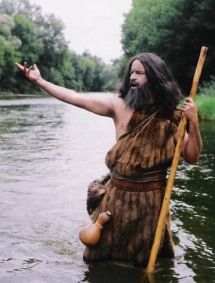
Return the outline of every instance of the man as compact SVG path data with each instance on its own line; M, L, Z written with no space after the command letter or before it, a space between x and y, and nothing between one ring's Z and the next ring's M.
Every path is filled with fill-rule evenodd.
M96 245L87 247L84 252L84 261L89 262L100 260L116 260L131 261L136 265L145 265L149 257L165 189L167 169L171 164L175 148L179 113L176 109L182 97L180 90L171 73L162 59L151 53L144 53L133 57L128 66L119 96L109 97L104 97L81 95L74 91L53 84L43 79L36 65L28 68L19 64L17 66L27 78L48 93L62 101L87 110L99 115L110 117L114 120L116 132L116 143L106 155L106 164L110 171L111 178L104 184L105 192L98 206L98 212L94 217L95 222L99 212L110 211L112 216L110 221L104 227L100 241ZM187 98L180 108L180 113L186 116L188 123L188 130L185 135L183 144L182 155L185 160L192 164L197 163L202 145L199 128L197 108L191 98ZM160 255L173 256L168 218L160 249Z

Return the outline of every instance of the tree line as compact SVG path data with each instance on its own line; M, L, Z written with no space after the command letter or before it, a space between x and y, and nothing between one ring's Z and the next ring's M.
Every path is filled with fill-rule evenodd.
M192 80L201 47L202 46L208 46L208 52L201 80L202 83L214 79L215 71L214 64L215 66L215 20L215 0L132 0L132 8L126 17L122 29L122 42L124 53L124 63L129 58L137 53L146 52L154 52L163 58L170 67L179 84L186 94L189 92Z
M16 69L14 62L22 62L26 61L30 64L36 62L45 78L57 84L80 91L101 91L114 90L118 81L123 76L126 65L129 59L138 53L147 52L154 52L164 59L172 71L183 91L187 94L189 91L201 46L206 45L209 49L201 80L202 83L214 81L215 73L214 69L215 59L215 24L213 20L215 15L215 0L133 0L131 9L125 17L122 27L122 44L124 55L110 64L105 64L101 59L86 52L80 55L71 50L64 36L64 25L62 21L51 14L43 16L41 7L32 4L27 0L1 0L0 5L0 90L18 93L33 93L37 90L30 84L26 84L22 75Z
M2 0L0 3L0 92L25 93L33 93L38 90L31 84L25 82L25 78L16 70L15 62L22 62L27 61L30 65L36 62L39 67L43 77L57 84L80 91L103 91L112 90L116 82L116 76L111 65L105 64L101 59L86 52L80 55L71 50L64 36L64 26L63 22L52 14L47 15L43 15L40 7L36 5L32 5L28 0Z

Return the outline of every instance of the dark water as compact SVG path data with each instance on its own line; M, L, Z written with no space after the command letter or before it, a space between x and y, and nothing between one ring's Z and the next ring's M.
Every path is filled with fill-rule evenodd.
M97 116L64 104L51 98L22 98L24 99L4 100L0 101L0 248L0 283L19 283L23 282L40 283L76 283L80 282L97 283L127 283L140 282L167 283L171 282L190 283L194 282L205 283L215 282L215 258L214 254L215 214L215 123L202 123L202 134L204 141L204 146L198 166L188 166L182 163L178 171L171 205L172 227L174 234L176 256L174 260L159 260L157 266L154 278L148 279L142 278L142 270L117 264L99 264L95 266L88 266L83 263L82 258L83 245L78 241L78 235L80 228L89 223L85 207L87 184L94 178L104 174L107 170L104 164L104 156L114 141L114 129L110 119Z

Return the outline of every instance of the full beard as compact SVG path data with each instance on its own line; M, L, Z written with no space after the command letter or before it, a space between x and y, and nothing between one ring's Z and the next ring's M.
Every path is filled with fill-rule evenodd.
M131 108L135 110L141 110L145 112L148 112L150 109L153 103L153 97L151 92L148 86L147 85L141 86L143 87L130 88L128 92L124 98L125 103Z

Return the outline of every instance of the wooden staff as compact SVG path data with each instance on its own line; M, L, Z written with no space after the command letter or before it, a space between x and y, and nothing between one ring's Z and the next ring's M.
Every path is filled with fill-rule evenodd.
M171 195L177 168L180 159L183 142L186 126L186 118L184 115L179 125L179 133L176 147L172 163L168 180L163 201L158 222L156 230L153 244L149 260L147 267L145 271L147 273L152 273L154 270L154 268L163 232L168 211L170 199ZM190 93L190 97L194 99L195 97L199 82L199 80L205 60L207 51L208 48L203 46L201 49L199 58L193 79L192 86Z

